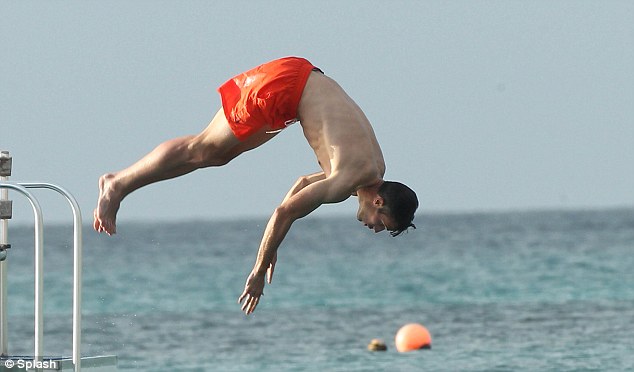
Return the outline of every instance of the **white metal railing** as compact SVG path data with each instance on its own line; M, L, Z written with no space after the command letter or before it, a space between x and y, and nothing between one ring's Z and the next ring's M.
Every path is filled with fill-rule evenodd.
M73 242L73 255L73 353L72 358L75 372L79 372L81 368L81 308L82 242L82 224L81 211L75 198L66 190L56 185L47 183L24 183L0 182L0 189L12 189L24 195L29 201L33 209L35 222L35 328L35 339L34 362L41 362L43 354L43 222L41 208L37 200L27 189L50 189L63 195L70 204L74 218L73 223L74 227ZM4 286L6 281L3 277L2 281ZM6 337L4 343L6 348Z

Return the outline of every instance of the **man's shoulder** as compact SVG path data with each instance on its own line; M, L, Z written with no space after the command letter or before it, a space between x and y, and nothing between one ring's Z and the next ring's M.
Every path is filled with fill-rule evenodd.
M355 193L357 189L371 185L382 181L382 176L377 168L364 164L348 164L350 165L341 164L326 178L330 179L333 184L344 192L351 194Z

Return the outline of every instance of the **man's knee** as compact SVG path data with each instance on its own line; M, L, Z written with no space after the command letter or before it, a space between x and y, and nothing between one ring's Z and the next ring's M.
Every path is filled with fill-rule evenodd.
M233 158L224 153L217 151L209 151L203 158L201 166L204 167L223 166L229 163Z
M227 154L227 151L213 144L203 143L193 138L189 146L192 161L200 168L225 165L231 161L232 157Z

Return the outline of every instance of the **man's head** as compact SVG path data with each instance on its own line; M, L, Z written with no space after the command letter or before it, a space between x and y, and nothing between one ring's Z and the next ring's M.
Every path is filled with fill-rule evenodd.
M392 181L384 181L380 186L375 194L370 198L365 198L359 193L359 209L357 218L374 231L379 232L385 229L389 230L392 236L397 236L411 227L416 228L412 222L414 218L414 214L419 205L416 193L404 184Z

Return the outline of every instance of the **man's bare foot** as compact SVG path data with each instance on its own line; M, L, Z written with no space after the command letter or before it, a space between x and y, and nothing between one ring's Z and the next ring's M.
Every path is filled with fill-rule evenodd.
M116 215L120 205L121 199L114 190L113 184L114 174L105 174L99 178L99 195L97 207L94 211L94 222L93 227L98 232L105 232L109 235L112 235L116 233Z

